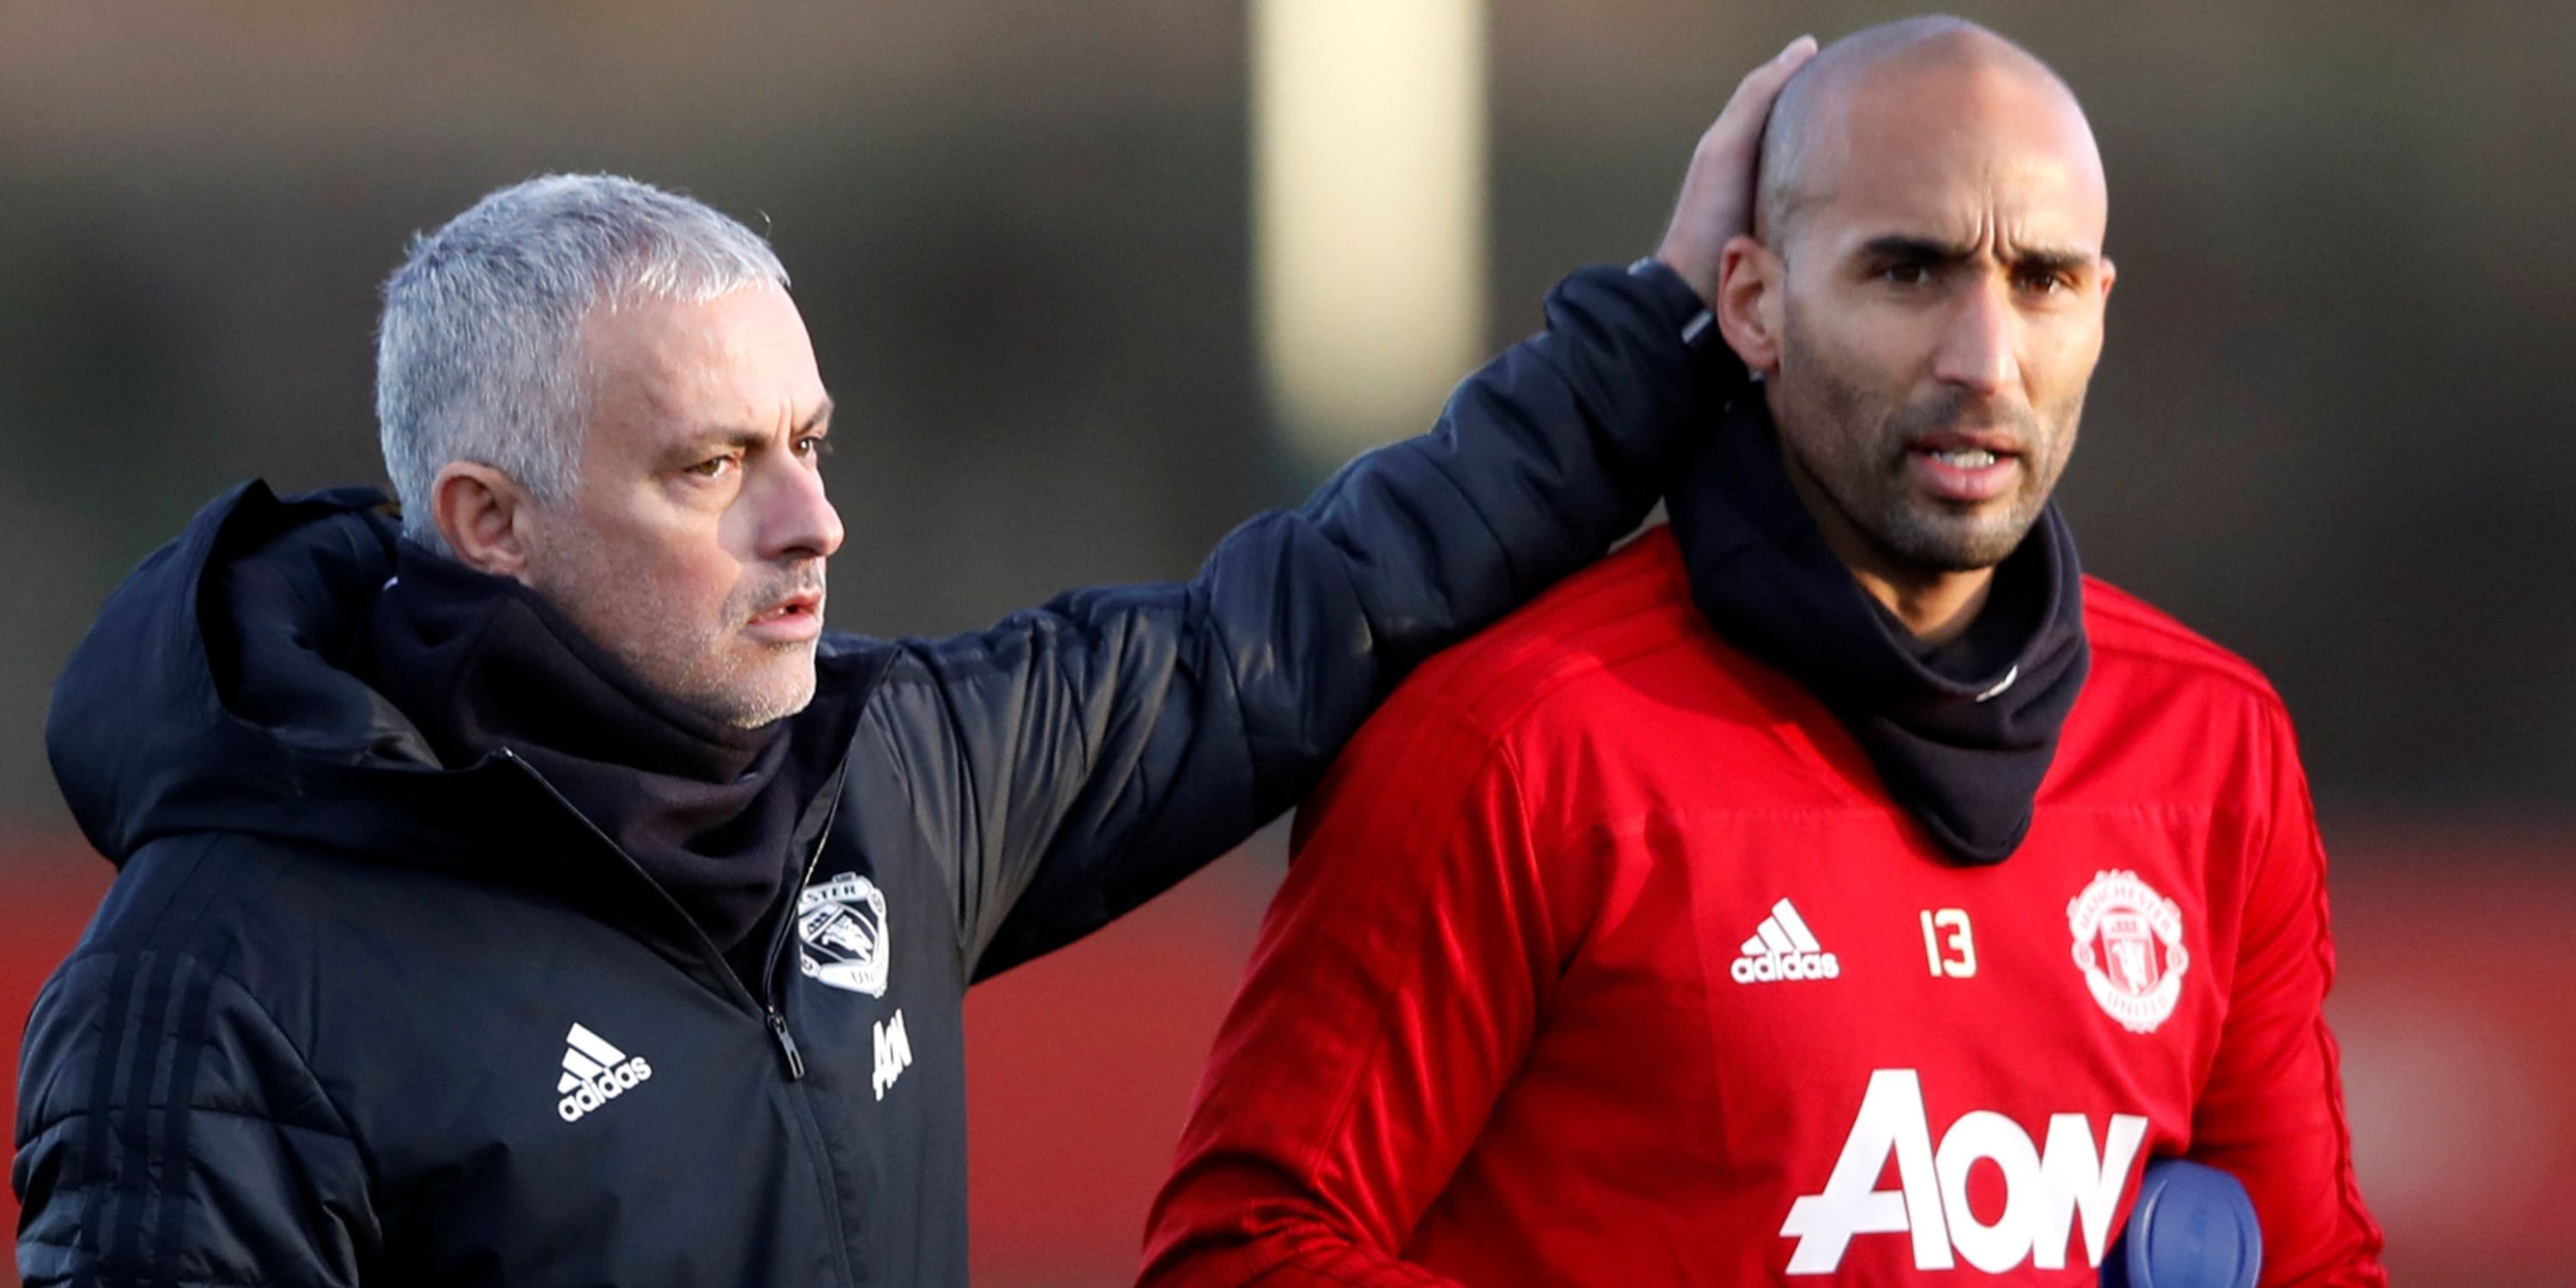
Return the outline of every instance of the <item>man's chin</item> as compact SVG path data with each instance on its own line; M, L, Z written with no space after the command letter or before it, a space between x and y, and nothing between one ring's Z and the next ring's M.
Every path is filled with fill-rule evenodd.
M797 715L810 706L816 694L816 684L809 666L801 685L760 695L740 706L737 727L759 728Z
M1995 524L1920 522L1908 524L1905 532L1880 535L1880 544L1901 563L1925 574L1968 574L1992 570L2019 549L2035 522L2006 520Z
M812 703L818 687L810 648L792 659L766 658L758 665L740 670L738 683L679 696L680 700L715 722L735 729L757 729L802 712Z

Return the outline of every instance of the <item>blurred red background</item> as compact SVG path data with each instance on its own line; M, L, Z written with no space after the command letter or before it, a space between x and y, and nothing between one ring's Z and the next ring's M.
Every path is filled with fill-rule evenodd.
M2565 948L2576 910L2570 838L2530 835L2411 835L2394 830L2337 846L2347 866L2332 889L2342 972L2330 1012L2345 1046L2347 1096L2364 1190L2386 1228L2395 1281L2423 1287L2563 1284L2576 1251L2561 1178L2576 1171L2576 1101L2562 1091L2576 1079L2576 955ZM983 986L970 997L972 1213L977 1280L991 1288L1125 1283L1133 1270L1146 1207L1161 1180L1203 1057L1245 958L1280 857L1265 840L1092 940ZM76 938L109 873L75 843L19 839L0 855L0 1002L12 1049L36 989ZM0 1211L14 1229L15 1205L0 1195Z

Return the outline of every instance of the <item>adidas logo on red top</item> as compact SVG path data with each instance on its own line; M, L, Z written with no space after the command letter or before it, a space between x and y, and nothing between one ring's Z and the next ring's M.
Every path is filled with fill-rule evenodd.
M1741 946L1742 955L1732 964L1730 975L1740 984L1797 980L1838 978L1840 966L1834 954L1826 952L1790 902L1785 898L1773 904L1769 915L1759 925L1756 935Z

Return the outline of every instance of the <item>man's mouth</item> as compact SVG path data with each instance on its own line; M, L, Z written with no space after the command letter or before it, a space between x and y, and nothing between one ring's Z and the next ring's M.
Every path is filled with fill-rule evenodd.
M1907 441L1908 451L1950 458L1952 463L1969 466L1993 463L1996 458L2021 455L2022 449L2020 439L2012 433L1996 430L1963 430L1951 429L1918 435Z
M1907 456L1912 465L1908 472L1923 487L1941 500L1962 504L1979 504L2006 495L2016 480L2021 457L2019 440L2008 434L1988 431L1944 431L1915 438L1907 443Z
M792 595L753 616L748 624L757 634L774 635L793 640L809 637L819 630L820 611L823 600L822 592L813 589Z

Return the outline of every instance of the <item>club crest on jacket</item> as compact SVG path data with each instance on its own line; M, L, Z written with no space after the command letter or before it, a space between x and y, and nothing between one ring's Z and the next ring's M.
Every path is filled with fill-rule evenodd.
M2123 1027L2142 1034L2152 1032L2173 1013L2190 956L2182 941L2182 914L2178 903L2162 896L2131 871L2101 871L2068 906L2074 958L2096 1002Z
M857 873L845 872L804 889L798 898L797 923L801 943L800 968L804 974L828 986L882 998L888 986L890 956L886 899L870 879Z

